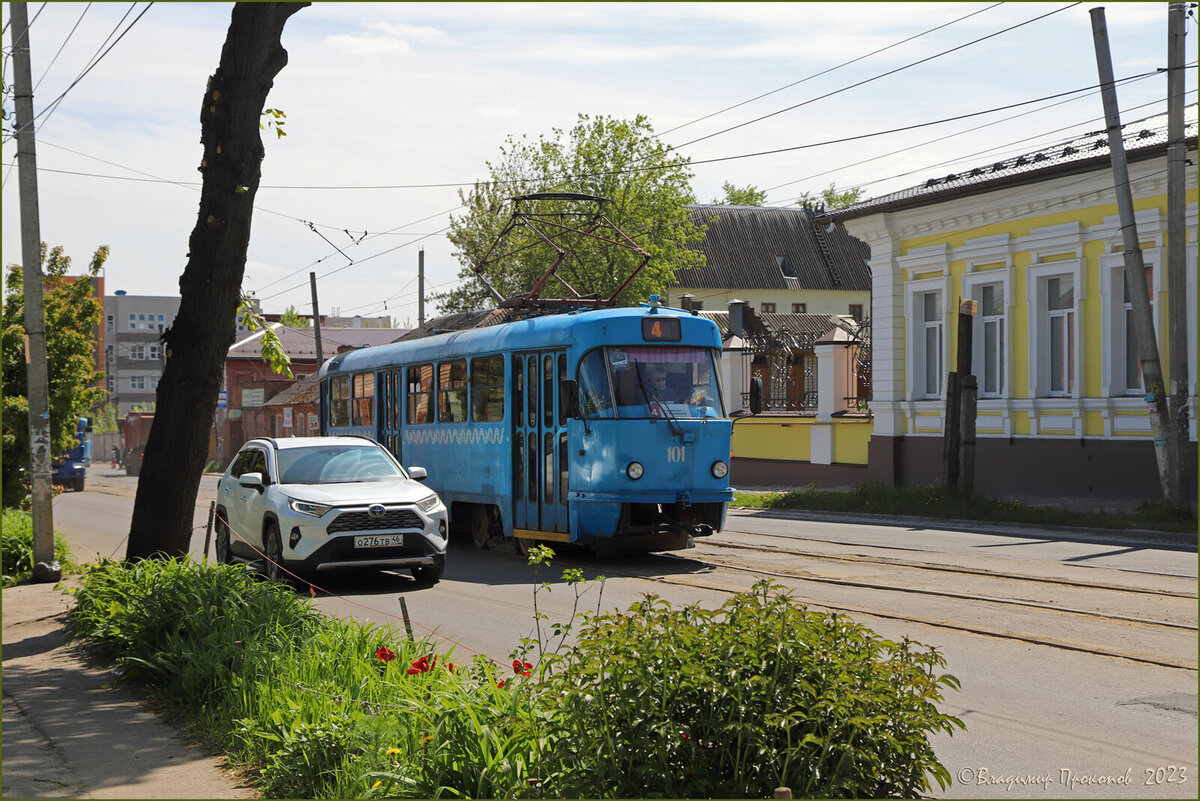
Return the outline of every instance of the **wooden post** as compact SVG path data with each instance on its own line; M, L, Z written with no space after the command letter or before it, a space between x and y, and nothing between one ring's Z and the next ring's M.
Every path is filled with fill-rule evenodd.
M974 492L974 479L976 436L977 390L977 377L968 373L961 377L960 396L960 447L958 489L959 494L970 494Z
M405 598L400 595L399 600L401 608L404 624L407 632L407 636L410 643L414 641L414 636L406 604Z
M213 527L215 511L215 501L210 501L210 506L208 514L204 547L202 555L202 562L207 562Z
M787 787L777 787L774 791L774 799L792 799L793 797L791 789Z

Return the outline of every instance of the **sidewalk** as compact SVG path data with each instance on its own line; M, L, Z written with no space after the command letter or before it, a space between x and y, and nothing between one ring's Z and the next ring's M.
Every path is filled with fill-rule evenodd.
M66 643L64 615L72 601L52 584L29 584L2 590L3 723L1 788L3 798L37 798L204 799L257 797L252 788L223 768L224 759L206 756L145 706L131 689L105 687L114 677L90 659L81 646Z

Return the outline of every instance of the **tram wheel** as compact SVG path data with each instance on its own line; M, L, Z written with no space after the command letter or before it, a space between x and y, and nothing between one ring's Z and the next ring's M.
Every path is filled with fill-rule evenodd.
M527 560L532 549L540 543L537 540L518 537L514 537L515 544L517 553L523 560Z
M487 549L490 532L490 516L488 508L483 505L475 504L472 509L470 528L472 541L476 549Z

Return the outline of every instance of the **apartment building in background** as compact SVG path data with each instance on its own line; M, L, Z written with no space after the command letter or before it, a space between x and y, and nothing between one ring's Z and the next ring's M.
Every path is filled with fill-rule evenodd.
M131 411L154 411L157 387L164 368L162 331L173 323L181 302L180 296L147 296L129 295L122 289L104 298L103 343L103 365L109 404L118 420Z

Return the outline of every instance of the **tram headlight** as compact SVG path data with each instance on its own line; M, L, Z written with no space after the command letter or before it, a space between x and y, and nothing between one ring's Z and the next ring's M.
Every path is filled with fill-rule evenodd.
M718 479L724 478L728 473L728 466L726 462L722 460L718 460L711 465L711 472L714 477Z
M626 473L629 478L636 481L642 477L644 473L644 468L642 464L636 461L632 461L626 468Z

